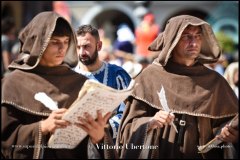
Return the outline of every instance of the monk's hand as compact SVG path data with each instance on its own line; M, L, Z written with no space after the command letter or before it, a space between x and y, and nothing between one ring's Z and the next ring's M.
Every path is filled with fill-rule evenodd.
M161 110L157 112L149 121L149 130L157 128L161 128L165 125L167 125L173 121L175 117L173 114L171 114L168 112Z
M68 110L66 108L63 108L53 111L52 112L47 119L44 120L40 122L42 134L45 135L49 133L54 133L57 128L63 128L67 127L70 123L67 121L62 119L63 114Z
M103 116L101 111L99 109L97 112L97 118L95 121L94 119L91 115L86 112L84 113L84 117L80 117L78 118L79 122L74 123L88 133L93 144L99 143L103 138L105 134L104 129L105 128L109 118L110 118L111 114L111 112L106 113L104 116Z
M235 129L227 124L227 125L224 126L226 127L223 127L220 134L216 136L216 137L224 142L237 143L239 139L238 137L239 133L240 132L236 129Z

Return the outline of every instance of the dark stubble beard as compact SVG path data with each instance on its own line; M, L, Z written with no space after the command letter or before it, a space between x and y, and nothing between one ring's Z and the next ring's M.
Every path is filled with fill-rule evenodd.
M90 56L86 55L87 56L84 56L88 58L83 61L81 57L82 56L79 56L79 60L85 65L91 65L95 63L98 57L98 53L97 48L94 53L92 59Z

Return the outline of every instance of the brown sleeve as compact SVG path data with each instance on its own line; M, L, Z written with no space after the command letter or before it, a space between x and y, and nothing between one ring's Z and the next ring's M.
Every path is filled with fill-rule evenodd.
M34 116L34 115L27 114L18 110L12 106L3 106L2 104L1 111L2 122L1 120L2 128L1 127L2 140L2 149L1 151L3 156L8 159L12 158L15 159L15 158L20 159L25 158L30 159L35 158L39 158L40 151L40 147L41 146L36 146L41 143L41 135L39 122L32 122L37 119L35 118L30 118ZM28 119L29 123L24 122Z
M131 144L137 145L138 146L143 145L146 141L147 137L148 123L149 119L157 112L157 109L155 109L144 103L135 99L129 99L126 105L125 112L124 110L123 118L121 122L117 140L117 145L122 146L121 149L118 149L118 153L120 157L124 157L131 158L131 154L133 158L134 157L138 157L140 154L141 150L136 149L135 148L134 153L127 153L132 151L130 150Z

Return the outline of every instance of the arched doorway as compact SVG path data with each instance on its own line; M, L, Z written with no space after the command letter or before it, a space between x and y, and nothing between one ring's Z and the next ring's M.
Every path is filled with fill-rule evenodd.
M116 31L118 26L123 23L127 24L131 29L134 33L135 26L136 27L139 22L138 18L133 16L132 11L132 9L127 6L122 4L114 5L115 4L108 5L104 4L106 5L98 5L91 8L83 17L81 21L81 24L91 24L98 28L101 28L105 30L105 36L109 38L110 38L113 42L116 37Z

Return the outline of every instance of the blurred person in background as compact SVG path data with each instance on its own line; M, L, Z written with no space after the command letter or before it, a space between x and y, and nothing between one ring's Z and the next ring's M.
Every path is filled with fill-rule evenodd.
M135 40L134 34L133 33L127 24L120 24L117 31L117 39L114 41L113 46L113 50L114 54L117 58L119 61L120 66L122 66L124 62L129 61L134 61L134 46L133 44Z
M231 87L234 91L238 98L239 96L239 90L238 86L239 80L239 63L237 62L233 62L229 64L226 69L224 73L224 76L228 82Z
M16 38L15 34L16 30L14 19L10 17L7 17L1 20L2 33L1 36L1 50L2 52L1 57L2 61L1 68L1 79L7 72L8 74L8 66L11 62L13 58L12 51L12 46L14 45Z
M154 14L150 13L147 13L144 17L142 21L139 26L135 29L135 40L136 50L136 54L138 57L138 59L148 59L151 63L154 57L158 56L154 54L149 51L148 52L148 47L151 43L158 35L160 31L160 28L158 24L156 24Z

